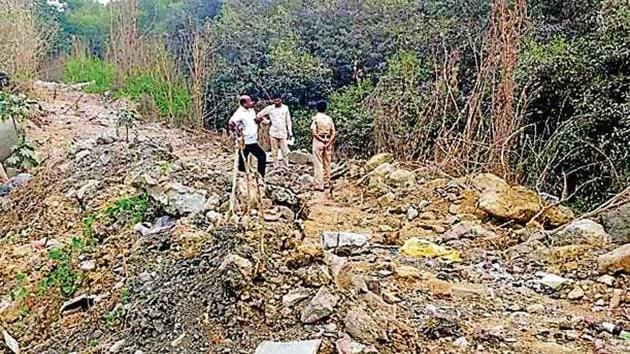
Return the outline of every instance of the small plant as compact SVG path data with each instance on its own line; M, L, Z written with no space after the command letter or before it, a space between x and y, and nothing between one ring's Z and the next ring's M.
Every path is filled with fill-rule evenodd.
M6 165L12 167L19 169L28 169L36 167L40 164L36 154L34 146L22 135L18 140L17 144L12 147L10 157L5 161Z
M24 299L28 297L29 293L28 289L26 288L24 284L26 279L26 275L20 272L16 276L17 285L16 286L11 292L11 299L14 301L19 301Z
M97 218L97 215L93 214L83 219L82 235L86 245L92 246L96 244L96 233L94 229L94 224Z
M171 170L172 166L170 162L166 161L162 161L164 162L161 162L159 167L160 171L160 175L164 176L169 174Z
M80 275L74 272L72 264L72 256L73 250L82 250L83 246L82 242L75 237L72 241L72 246L68 249L64 248L60 248L53 250L49 253L49 259L55 263L52 271L47 277L40 282L40 292L44 292L48 289L52 287L58 288L63 295L68 297L73 295L77 289L81 281Z
M125 304L128 303L130 295L130 292L128 288L124 287L122 287L120 293L120 299L121 303Z
M88 343L89 346L95 348L93 347L98 347L99 345L99 340L97 339L91 339Z
M139 114L135 110L131 109L123 109L118 112L116 123L117 135L119 135L119 131L121 128L125 130L125 140L128 144L129 140L129 129L133 130L136 137L137 137L137 122L139 118Z
M12 120L17 131L18 124L23 122L27 117L29 113L30 109L26 100L26 96L20 94L16 95L1 91L0 92L0 123L8 120Z
M119 220L123 219L127 222L128 220L135 224L143 221L148 210L149 206L149 199L148 194L144 193L130 198L126 198L116 201L114 205L106 209L104 213L110 220L113 224Z

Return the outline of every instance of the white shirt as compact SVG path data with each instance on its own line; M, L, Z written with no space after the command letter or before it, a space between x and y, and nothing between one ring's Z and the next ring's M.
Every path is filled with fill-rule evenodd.
M258 117L269 116L270 127L269 132L270 136L277 139L287 139L288 135L293 135L292 130L292 123L290 113L288 106L281 104L281 106L277 107L274 105L270 105L266 107L258 113Z
M242 133L244 138L244 142L246 145L258 143L258 127L256 123L256 115L254 109L247 109L241 106L236 111L230 119L229 122L238 124L241 128Z

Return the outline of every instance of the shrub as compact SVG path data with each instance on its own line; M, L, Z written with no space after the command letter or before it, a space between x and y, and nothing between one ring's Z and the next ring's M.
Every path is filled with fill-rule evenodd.
M70 58L67 62L63 76L63 81L67 83L83 83L90 82L90 84L83 89L89 93L103 93L112 89L115 79L115 67L111 64L106 63L101 59L90 57Z
M178 80L170 80L157 72L157 71L134 74L126 78L122 88L118 93L118 96L130 99L135 101L139 101L143 95L148 95L153 99L162 116L174 119L176 123L180 123L182 118L189 112L191 105L192 99L186 87L182 81Z
M524 165L528 182L556 194L574 195L573 201L585 207L600 203L627 186L630 180L630 152L628 148L628 138L630 134L630 84L630 47L627 40L630 36L630 6L610 1L604 3L598 28L591 34L569 41L556 39L542 46L532 46L524 63L523 71L529 74L527 78L535 83L538 91L531 101L529 111L529 123L532 128L527 132L531 141L529 159Z
M356 85L349 86L339 91L333 93L330 98L330 103L329 114L334 120L339 135L343 140L343 144L337 144L338 151L343 154L353 154L362 157L366 157L374 153L374 145L369 143L373 138L373 120L372 113L368 108L366 104L367 99L374 89L373 84L368 79Z

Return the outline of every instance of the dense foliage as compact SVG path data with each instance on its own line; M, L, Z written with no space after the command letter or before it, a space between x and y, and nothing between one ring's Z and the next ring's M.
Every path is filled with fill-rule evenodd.
M340 132L338 152L363 157L378 151L391 151L403 158L443 161L451 154L472 159L461 166L467 170L487 169L484 158L507 161L514 176L548 191L587 205L600 202L629 183L630 169L628 163L630 62L630 4L620 0L532 0L526 3L527 21L519 21L521 1L495 1L335 0L329 1L273 0L244 3L234 0L136 0L138 11L136 20L137 40L151 37L163 39L178 75L155 75L156 65L125 76L115 68L119 94L137 100L149 94L164 115L175 110L187 112L197 89L205 90L206 104L202 122L209 128L223 128L236 103L236 96L246 93L261 101L281 94L292 110L299 145L306 147L313 102L326 98ZM87 43L90 54L106 60L111 6L104 7L93 0L66 0L66 10L51 17L62 30L56 47L69 49L73 37ZM100 92L109 86L109 67L92 62L89 70L80 62L69 60L65 77L70 81L94 80ZM211 67L210 76L200 76L198 70L200 47ZM208 46L192 44L202 30ZM469 153L472 146L482 147L486 155ZM507 129L502 136L496 134L496 129ZM192 84L203 77L203 83Z

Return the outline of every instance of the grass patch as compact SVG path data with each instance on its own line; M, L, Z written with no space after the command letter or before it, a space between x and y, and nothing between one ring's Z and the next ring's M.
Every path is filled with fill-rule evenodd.
M100 59L92 57L83 57L79 58L72 58L68 60L64 71L62 80L66 83L80 83L91 82L91 84L85 87L84 91L88 93L103 93L111 89L115 81L115 69L114 65L106 63Z
M192 99L187 88L183 82L175 82L167 80L164 76L156 72L143 72L127 77L122 88L117 94L119 97L139 101L142 97L146 95L152 98L159 111L162 116L176 118L181 117L188 113L191 107Z
M109 207L104 211L104 215L113 223L124 220L125 224L130 221L134 224L144 221L145 215L149 208L149 196L145 193L140 195L129 198L118 199L113 206Z

